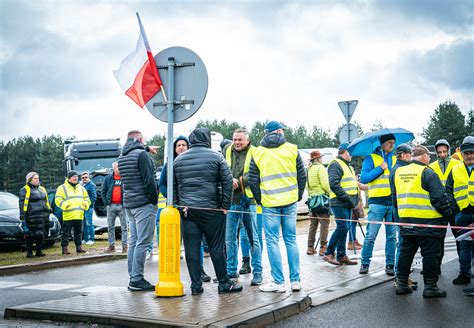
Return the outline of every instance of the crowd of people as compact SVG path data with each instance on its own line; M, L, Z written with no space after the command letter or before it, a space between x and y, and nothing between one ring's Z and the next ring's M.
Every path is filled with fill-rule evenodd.
M333 265L359 265L346 254L347 249L361 249L359 275L369 273L375 242L381 225L385 228L385 274L396 277L396 295L411 293L418 285L410 276L413 259L419 248L423 259L424 298L445 297L447 292L437 286L444 250L444 241L448 225L465 227L474 224L474 136L465 137L456 158L450 156L450 144L443 138L436 143L437 160L430 164L430 151L425 147L402 144L395 148L396 136L391 133L379 136L380 145L363 161L360 176L356 175L352 166L349 144L339 145L337 157L325 168L320 151L311 152L309 165L305 166L296 146L286 141L284 133L286 126L272 120L265 125L265 135L258 145L253 145L245 127L235 130L231 141L222 144L222 152L211 150L211 132L206 128L195 129L188 138L181 136L174 141L173 182L173 204L180 212L185 258L191 282L191 294L196 295L203 293L203 283L211 280L202 267L205 250L209 254L214 268L219 293L241 292L243 288L238 282L239 274L254 273L250 284L265 292L285 292L288 288L295 292L302 290L300 275L300 256L296 240L297 205L307 187L310 222L306 255L320 254L323 260ZM158 189L156 184L154 167L142 134L135 130L129 132L121 155L103 184L101 196L107 209L109 252L115 252L115 220L120 218L122 233L122 252L128 254L129 289L133 291L155 290L154 286L144 278L144 265L153 243L154 233L159 234L159 211L166 206L168 164L163 168ZM93 243L92 211L97 195L96 189L87 172L81 173L82 184L76 171L69 171L65 183L57 188L54 203L63 213L61 246L63 254L69 254L68 243L73 233L77 253L85 252L81 245ZM27 257L33 257L33 243L36 243L36 256L43 256L41 245L50 209L46 191L39 185L39 174L32 172L26 176L26 185L20 192L20 214L27 236ZM467 237L456 242L460 266L459 276L453 280L453 284L470 284L473 242ZM368 222L364 242L360 244L355 235L358 218L365 216L360 194L368 190ZM264 281L262 263L264 233L272 281ZM286 248L289 276L285 277L279 244L280 232ZM458 237L473 230L451 228L453 235ZM336 228L328 239L331 213L335 218ZM239 243L243 253L242 268L238 271ZM463 290L468 295L474 294L473 287ZM319 239L315 240L319 225Z

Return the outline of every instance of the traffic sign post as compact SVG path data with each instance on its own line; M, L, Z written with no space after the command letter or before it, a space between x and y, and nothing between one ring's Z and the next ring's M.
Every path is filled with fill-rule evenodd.
M339 141L342 143L350 143L359 137L359 132L357 126L351 123L346 123L341 129L339 133Z
M173 154L173 123L184 121L194 114L200 108L207 94L208 80L207 71L203 62L194 52L189 49L181 47L171 47L162 51L155 56L157 67L160 71L167 70L167 74L160 74L164 88L168 91L167 100L161 91L151 99L146 105L150 113L160 120L168 123L167 140L167 207L160 212L159 263L159 281L155 287L155 295L161 297L184 296L184 287L180 279L180 242L181 238L180 223L180 213L173 205Z

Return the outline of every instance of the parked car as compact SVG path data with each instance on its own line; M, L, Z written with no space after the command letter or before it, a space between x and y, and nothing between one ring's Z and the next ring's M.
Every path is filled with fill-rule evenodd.
M0 192L0 248L1 250L12 247L20 247L25 246L24 232L21 226L21 223L19 211L19 200L17 196L7 192ZM61 233L61 226L59 221L54 214L50 214L49 219L50 222L48 234L42 243L49 246L53 246L55 242L60 239Z

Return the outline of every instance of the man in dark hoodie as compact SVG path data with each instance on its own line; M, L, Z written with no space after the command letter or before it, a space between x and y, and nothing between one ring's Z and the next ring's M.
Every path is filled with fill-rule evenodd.
M122 179L123 189L123 206L130 225L130 236L128 252L128 272L130 277L129 290L136 291L152 291L156 288L144 278L144 267L146 250L153 238L157 208L158 197L155 179L153 163L146 150L144 144L144 139L140 131L135 130L128 132L127 141L122 150L122 153L118 160L119 171Z
M262 205L263 217L268 256L271 268L271 272L274 282L259 287L262 292L286 292L279 242L280 226L287 250L290 274L291 290L296 291L301 291L299 253L296 238L296 219L297 201L301 200L306 185L306 174L302 160L298 152L297 146L287 142L284 136L285 126L275 121L269 121L265 127L265 135L259 146L253 153L249 168L249 179L250 187L256 203Z
M222 154L211 149L211 134L208 128L197 128L189 135L190 149L176 158L174 162L174 188L173 201L179 208L181 213L186 262L191 280L191 290L193 295L197 295L203 292L200 265L200 251L202 236L206 237L215 272L219 281L218 292L223 293L237 292L242 290L242 286L229 279L226 271L225 238L226 214L231 205L233 182L230 170Z

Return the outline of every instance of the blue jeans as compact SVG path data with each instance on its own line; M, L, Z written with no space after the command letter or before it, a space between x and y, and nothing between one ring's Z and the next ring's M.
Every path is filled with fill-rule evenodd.
M274 208L262 207L263 221L267 247L267 251L271 269L271 274L276 284L283 284L285 280L283 273L282 260L279 245L279 235L281 226L283 239L286 247L291 282L296 282L300 281L300 267L298 247L296 241L296 216L297 204L295 203L284 207Z
M95 233L93 223L93 207L91 207L86 211L84 211L84 241L94 241L94 239Z
M361 264L366 266L370 265L370 261L373 254L373 250L376 238L378 234L381 224L370 222L393 222L393 217L392 215L393 207L384 205L374 204L370 204L369 207L368 216L369 224L367 225L366 234L361 256ZM395 259L396 237L396 226L390 225L385 225L386 239L385 247L386 265L394 265Z
M349 237L348 236L349 243L351 243L356 240L357 240L356 233L357 221L353 221L355 222L350 222ZM352 220L357 220L356 218L352 217Z
M238 245L237 232L242 221L243 213L230 212L227 214L226 225L226 240L227 262L227 271L228 275L233 275L237 273L238 257ZM261 250L257 233L256 205L250 205L250 216L252 223L253 236L254 240L254 245L251 258L251 262L254 273L262 273L261 254ZM232 204L230 210L233 211L241 211L246 210L242 206ZM244 227L241 231L241 233L246 229Z
M460 240L459 258L460 268L460 273L471 276L471 263L473 254L472 245L472 241L466 240ZM461 226L467 226L474 223L474 214L465 214L461 212L456 215L456 225ZM461 235L469 230L461 230L460 233Z
M156 205L149 204L133 209L124 209L130 225L130 236L128 252L128 273L132 282L136 282L144 279L144 266L146 254L146 251L153 239L155 220L157 209Z
M159 249L159 241L160 223L160 215L163 208L158 208L157 213L155 218L156 234L156 238L158 246ZM152 239L149 246L148 245L147 251L151 253L153 250L153 239Z
M397 268L399 260L401 248L402 246L403 238L400 232L400 226L396 226L396 228L398 239L396 251L395 263L394 270L395 268L395 273L397 273Z
M247 233L245 229L241 229L240 232L240 242L242 254L243 257L250 257L250 248L251 248L249 239L248 238ZM262 215L261 213L256 215L257 221L257 231L261 252L263 252L263 239L262 235L263 229L263 220Z
M346 256L346 244L347 234L350 228L350 223L352 223L348 221L336 220L339 219L350 220L352 216L352 209L348 208L340 207L331 207L331 209L334 214L336 221L336 228L332 235L330 239L326 250L325 255L329 255L334 253L335 251L337 252L336 257L339 260Z

